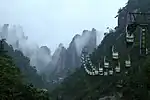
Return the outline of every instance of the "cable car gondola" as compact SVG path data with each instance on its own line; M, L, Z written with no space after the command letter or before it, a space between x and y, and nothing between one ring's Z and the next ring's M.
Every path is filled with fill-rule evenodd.
M113 69L110 69L109 71L109 75L113 75Z
M109 68L109 62L106 62L106 57L104 57L104 68Z
M117 65L115 69L116 73L120 73L120 69L121 71L120 66L120 62L118 62L118 67Z
M99 71L97 70L95 70L95 75L98 75L99 73Z
M104 76L108 76L108 72L106 71L104 71Z
M126 40L127 46L130 45L132 45L134 42L134 36L133 31L134 33L133 29L132 32L130 28L128 27L130 27L129 24L126 28Z
M129 54L128 56L128 60L125 61L125 67L127 68L131 67L131 62Z
M114 60L118 60L119 56L118 58L119 55L118 52L114 52L114 46L112 46L112 57Z
M99 75L103 75L103 69L100 65L100 64L99 62L99 67L98 72L99 70Z

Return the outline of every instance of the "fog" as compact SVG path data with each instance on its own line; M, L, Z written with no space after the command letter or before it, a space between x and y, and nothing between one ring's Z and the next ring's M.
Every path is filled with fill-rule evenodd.
M68 47L68 45L72 39L75 34L82 34L83 29L90 30L93 28L97 29L100 33L99 36L102 36L103 32L106 31L106 27L110 26L108 27L114 28L117 24L117 19L114 18L116 15L119 8L125 5L126 1L127 0L112 0L114 1L108 0L0 0L0 16L1 14L0 23L1 25L7 23L13 25L21 25L24 31L24 34L29 37L28 38L29 42L36 43L41 46L42 45L46 45L51 49L52 53L53 53L60 43L63 43L65 47Z
M75 35L78 34L82 37L75 39L76 44L76 48L79 56L82 49L91 37L90 34L82 34L83 30L92 30L92 28L96 28L97 41L97 45L100 44L103 37L103 33L105 32L107 27L114 28L117 24L117 19L113 18L117 15L118 8L125 6L126 0L116 0L112 1L108 0L0 0L0 16L1 14L0 23L1 27L5 24L9 24L8 35L5 28L1 28L2 35L2 37L6 38L8 43L12 45L14 49L18 49L22 51L24 55L30 58L30 62L32 66L36 66L38 72L42 72L45 68L51 61L52 60L52 56L56 49L58 54L55 54L57 58L55 59L56 61L52 61L53 63L57 63L57 60L59 57L59 53L61 49L59 45L61 43L67 48ZM42 47L40 46L46 46L49 48Z
M23 28L21 26L17 26L13 25L14 26L8 25L10 26L6 25L5 25L0 28L0 38L5 38L7 43L10 45L12 45L14 49L15 51L15 49L20 50L22 51L24 55L30 58L30 63L32 66L36 66L37 70L40 71L44 70L45 66L47 66L47 65L51 60L51 53L49 49L48 48L44 49L46 48L43 49L43 47L39 47L36 43L31 43L33 42L28 41L28 37L24 35Z

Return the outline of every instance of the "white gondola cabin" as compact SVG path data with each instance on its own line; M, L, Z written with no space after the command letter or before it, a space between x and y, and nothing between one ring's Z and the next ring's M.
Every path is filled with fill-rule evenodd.
M109 71L109 75L113 75L113 69L112 69L110 70Z
M99 68L99 75L101 75L102 77L103 73L103 68Z
M99 71L97 69L95 72L95 75L98 75L99 73Z
M98 74L101 76L105 75L104 74L103 72Z
M89 75L92 75L92 72L89 72Z
M120 67L120 63L118 61L118 67L117 65L115 69L116 73L120 73L121 68Z
M86 63L84 59L83 61L80 62L85 63Z
M103 68L99 68L99 72L102 73L103 72Z
M92 68L93 71L96 71L96 68Z
M99 64L99 68L98 69L99 73L103 73L103 68L101 68L100 62Z
M95 75L95 72L92 72L92 75Z
M86 67L86 64L84 62L83 66Z
M125 61L125 67L127 68L131 67L131 62L129 54L128 56L128 60Z
M81 60L84 60L84 56L81 56Z
M108 72L106 70L104 73L104 76L108 76Z
M146 55L147 55L149 51L148 50L146 47Z
M129 67L131 67L131 61L130 60L126 60L125 62L125 66L128 68Z
M114 46L112 46L112 57L115 61L116 60L120 57L119 56L118 52L115 52L114 50Z
M115 69L117 73L120 73L120 67L118 66L117 65Z
M105 61L106 57L104 57L104 68L109 68L109 62L107 62Z
M89 63L92 68L93 68L92 65L92 63Z
M119 52L114 52L112 53L113 59L118 59L119 54L117 53Z
M134 34L128 35L130 34L126 33L126 42L129 43L133 43L134 41Z
M88 58L87 58L89 62L90 60L89 56Z
M126 28L126 42L129 43L133 43L134 41L134 34L132 33L129 34L128 30L127 29L128 25Z
M109 63L107 62L105 62L104 65L105 68L109 68Z

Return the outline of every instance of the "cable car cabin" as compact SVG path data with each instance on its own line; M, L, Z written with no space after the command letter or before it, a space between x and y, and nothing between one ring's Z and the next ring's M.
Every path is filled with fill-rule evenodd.
M91 68L92 67L92 63L90 63Z
M90 65L93 71L94 67L91 63Z
M92 75L95 75L95 72L92 72Z
M84 68L86 72L87 70L86 65Z
M117 65L115 69L116 73L120 73L120 69L121 71L120 67L120 63L118 63L118 67Z
M86 67L86 64L84 62L83 66Z
M90 75L91 73L86 67L85 69L86 73Z
M90 75L92 75L92 72L88 71L87 73Z
M86 57L89 58L89 55L87 53Z
M81 56L81 60L84 60L84 56Z
M126 68L132 67L131 66L131 61L130 60L126 60L125 63Z
M149 52L147 48L146 49L146 55L148 55L148 51Z
M85 72L89 74L89 70L85 67Z
M112 69L110 70L109 71L109 75L113 75L113 69Z
M128 73L128 71L125 71L126 76Z
M99 68L99 75L103 75L103 68Z
M88 56L87 60L90 61L90 58Z
M95 72L95 75L98 75L99 73L99 71L97 69Z
M126 40L127 44L133 44L134 42L134 34L128 35L130 34L126 33Z
M104 72L104 76L108 76L108 72Z
M99 75L102 76L105 74L102 72L100 72Z
M88 63L91 64L92 64L91 60L88 60Z
M94 68L91 69L94 71L96 71L96 69Z
M109 62L104 62L104 68L109 68Z
M82 63L87 63L84 61L84 60L80 62Z
M120 57L117 56L119 56L118 52L113 52L112 55L114 60L116 60Z
M90 75L92 75L92 72L87 73Z
M118 66L117 65L115 69L117 73L120 73L120 67Z
M103 72L103 68L99 68L99 72L102 73Z
M85 63L86 62L89 60L85 59Z
M92 63L90 59L89 63Z
M84 68L86 73L90 74L91 72L88 70L86 66Z
M117 56L119 56L118 52L114 52L114 46L112 46L112 57L115 61L116 60L120 57Z
M85 61L85 58L83 57L82 56L80 60L81 62Z
M106 57L104 57L104 68L109 68L109 62L106 62Z
M132 45L134 42L134 34L133 34L136 29L134 25L134 28L131 27L133 27L132 24L129 24L126 28L126 41L127 45Z

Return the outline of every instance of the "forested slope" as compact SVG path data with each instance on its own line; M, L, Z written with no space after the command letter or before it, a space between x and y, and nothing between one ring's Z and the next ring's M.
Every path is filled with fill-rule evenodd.
M118 25L115 29L115 30L105 34L105 36L102 42L101 43L91 56L92 63L96 66L98 66L99 61L101 62L103 61L103 57L106 56L110 61L113 64L111 53L111 48L114 44L116 48L116 49L119 53L119 59L121 67L121 73L117 75L104 77L105 76L91 76L86 73L83 67L67 78L65 80L62 84L61 86L56 89L51 93L54 100L59 97L60 98L62 98L66 100L98 100L100 97L114 94L119 92L123 95L122 98L124 100L149 100L149 95L150 75L149 68L150 70L149 64L150 56L148 55L145 57L141 57L139 54L140 50L139 49L140 44L139 43L139 29L137 28L135 32L135 41L132 47L131 48L127 48L125 40L125 33L127 18L127 12L149 12L150 1L148 0L129 0L126 6L122 8L118 11ZM128 59L128 55L130 55L132 64L132 66L130 69L126 69L124 61ZM150 26L148 29L147 40L150 40ZM141 17L137 15L137 21L142 21ZM150 41L146 41L148 49L150 46ZM116 87L119 83L123 86L120 88ZM126 76L125 71L128 70L128 74Z
M32 69L31 66L27 66L28 62L24 62L26 63L22 62L27 60L25 60L26 58L23 55L21 55L22 53L18 51L13 51L9 45L3 40L2 40L0 44L0 100L48 100L50 99L48 93L49 92L45 89L35 88L36 87L32 85L29 80L30 80L28 75L33 75L36 73L33 73L31 69ZM14 55L12 56L17 57L17 53L20 57L20 58L20 60L13 58L10 55L9 57L9 53L14 54ZM10 51L9 52L3 48L7 45ZM21 65L19 67L15 67L18 65L17 63L19 60ZM34 79L35 76L30 76L30 77ZM31 71L27 73L27 69ZM23 66L26 71L22 70L23 68ZM37 88L39 86L41 85L37 84ZM21 58L22 58L24 57L24 60L22 60ZM27 80L24 80L24 78L27 78ZM34 81L36 80L32 80L32 82ZM22 68L22 69L20 68L21 66ZM27 68L30 67L30 69ZM31 73L33 74L28 74ZM13 52L10 52L11 51Z

